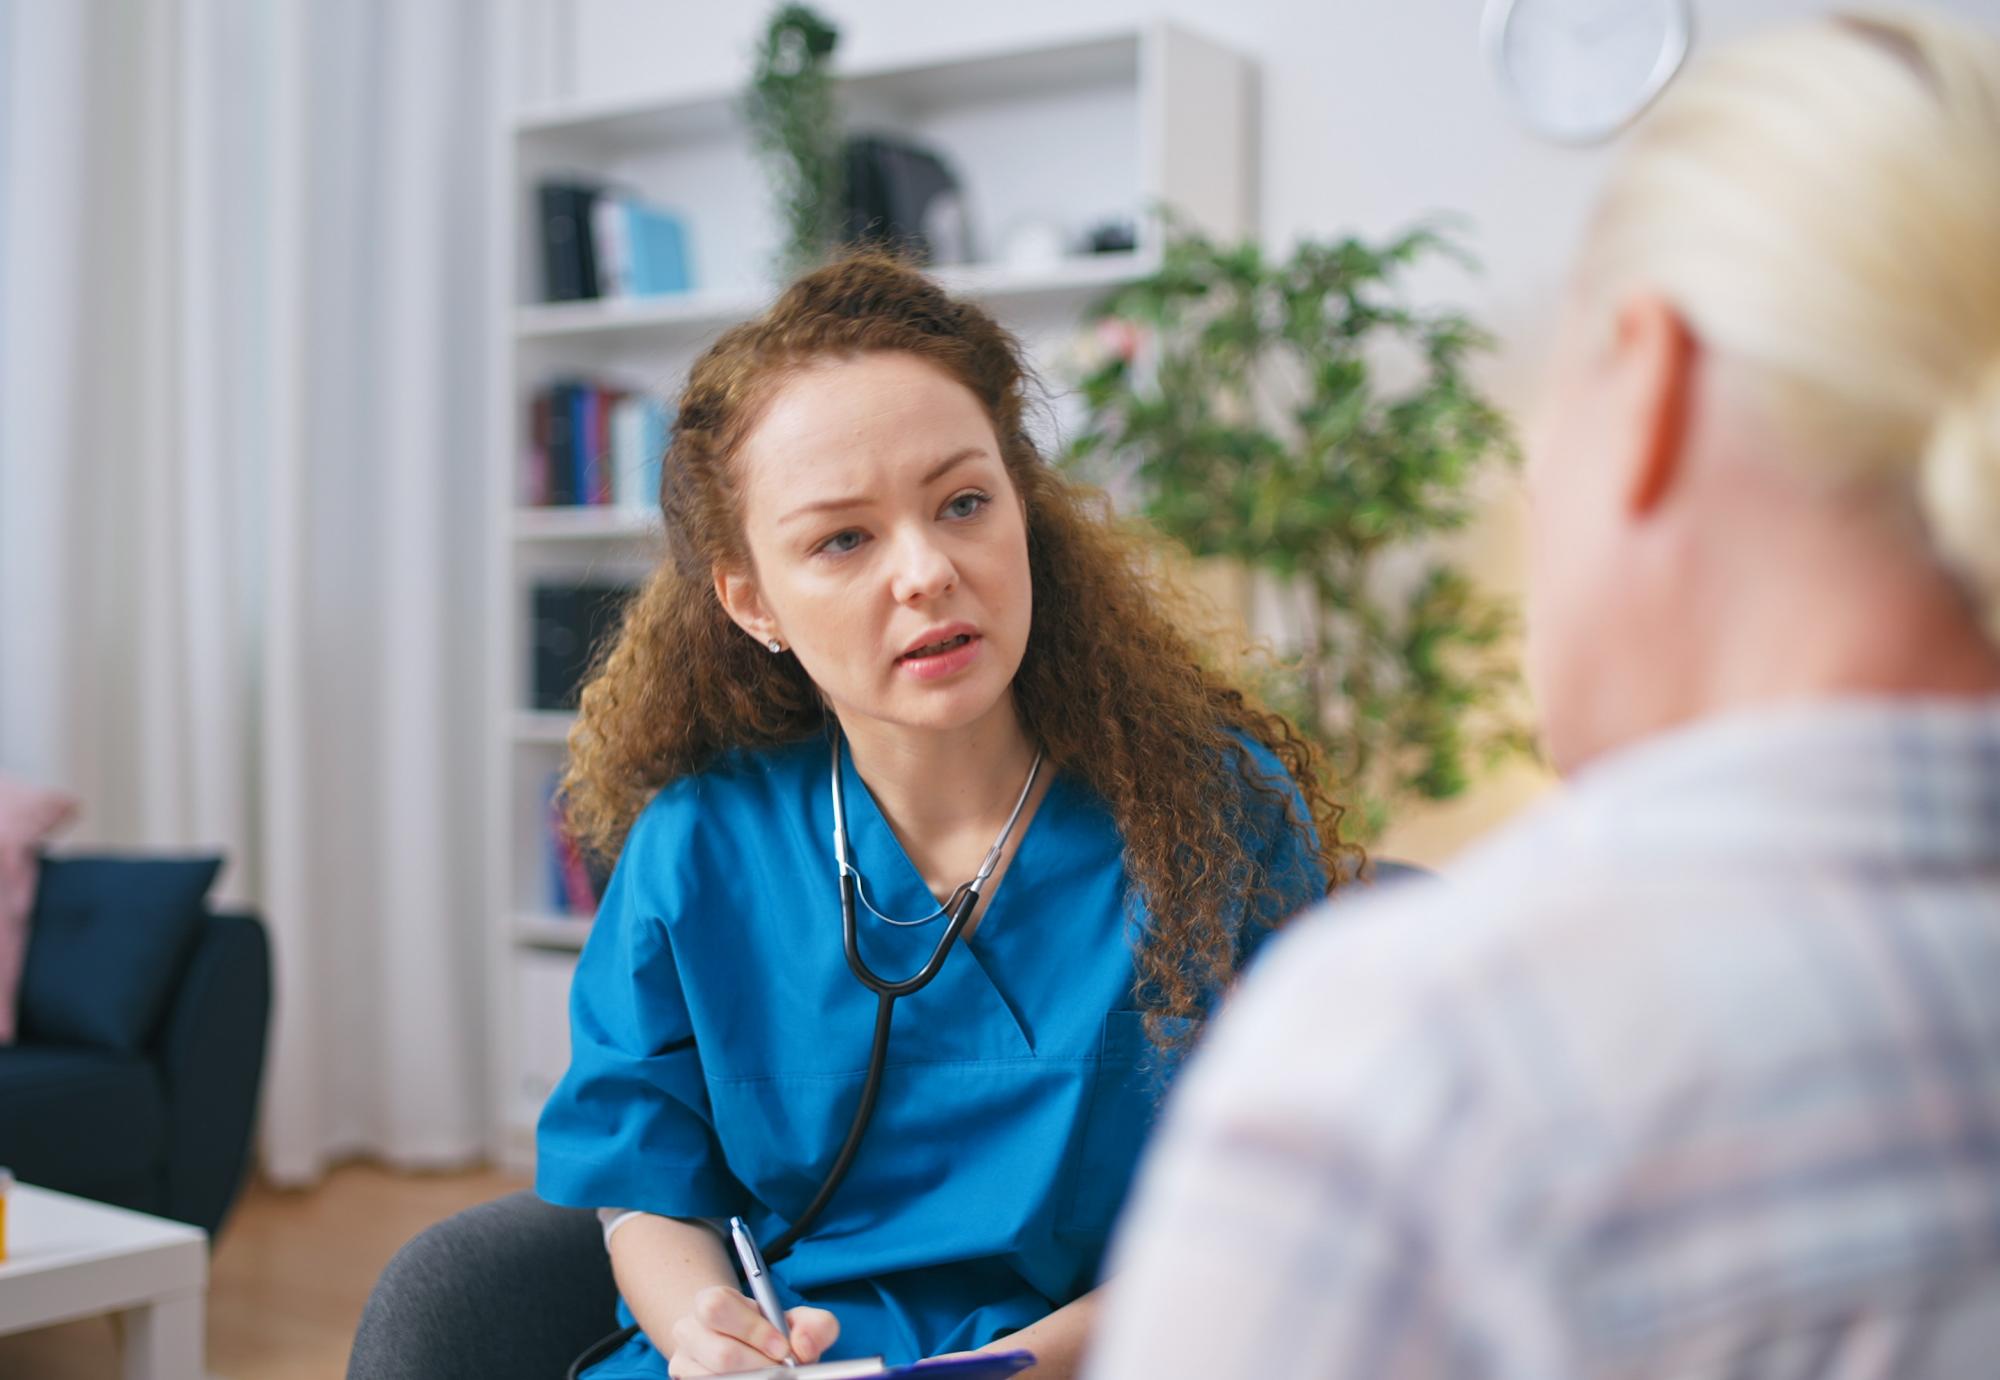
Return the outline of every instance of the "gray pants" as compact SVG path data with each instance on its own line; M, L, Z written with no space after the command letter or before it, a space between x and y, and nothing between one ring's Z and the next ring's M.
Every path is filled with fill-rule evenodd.
M429 1228L407 1243L385 1268L366 1305L349 1360L347 1380L562 1380L572 1358L616 1326L616 1290L597 1217L592 1211L552 1207L525 1191L466 1210Z

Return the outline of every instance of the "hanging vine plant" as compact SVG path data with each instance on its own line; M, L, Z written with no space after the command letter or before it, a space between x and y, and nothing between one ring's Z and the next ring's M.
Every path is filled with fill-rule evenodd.
M1173 224L1159 272L1116 292L1093 311L1106 354L1079 382L1087 413L1066 460L1087 477L1135 490L1142 515L1198 557L1224 557L1306 595L1301 658L1268 686L1269 698L1324 747L1337 790L1355 806L1361 835L1376 836L1403 803L1456 796L1482 767L1534 748L1519 711L1509 612L1436 551L1434 537L1466 525L1476 510L1471 484L1488 466L1516 455L1505 416L1475 388L1467 369L1491 340L1462 313L1412 309L1396 291L1405 269L1434 254L1471 261L1441 229L1428 225L1376 246L1353 238L1300 244L1287 262L1270 260L1257 244L1220 245Z
M840 35L837 28L806 5L786 4L770 20L756 54L752 81L745 98L745 113L756 151L770 180L784 234L778 269L784 278L818 265L838 238L843 211L842 134L829 66Z

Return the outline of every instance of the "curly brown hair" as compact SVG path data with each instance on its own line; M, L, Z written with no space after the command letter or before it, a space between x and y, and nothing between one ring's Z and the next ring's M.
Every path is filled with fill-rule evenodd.
M1163 574L1158 538L1113 518L1103 494L1077 484L1042 459L1023 424L1032 378L1015 340L978 306L954 299L919 271L879 254L857 254L800 277L763 316L726 331L691 369L662 475L666 557L631 603L584 691L562 790L567 823L580 843L609 858L658 789L732 749L794 743L825 730L827 709L796 658L770 656L727 617L713 587L714 569L749 565L731 459L785 378L811 364L873 352L904 352L928 361L975 394L992 422L1004 465L1025 507L1033 612L1025 651L1012 687L1023 726L1055 768L1073 773L1103 799L1122 836L1130 893L1149 918L1134 958L1150 1037L1163 1050L1186 1044L1235 969L1237 915L1278 916L1281 898L1244 840L1267 836L1273 819L1302 832L1290 792L1266 784L1236 735L1261 743L1283 763L1308 803L1327 877L1353 876L1359 850L1339 840L1340 809L1323 788L1316 749L1286 721L1239 688L1184 630L1192 604Z

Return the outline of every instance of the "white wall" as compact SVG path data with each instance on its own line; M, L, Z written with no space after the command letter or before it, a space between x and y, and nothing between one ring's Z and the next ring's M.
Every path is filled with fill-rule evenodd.
M1469 213L1486 273L1483 282L1451 289L1510 342L1510 363L1495 384L1512 393L1520 384L1511 361L1538 340L1571 243L1605 164L1604 150L1572 151L1541 143L1520 129L1491 82L1477 43L1481 5L1475 0L1020 0L996 6L936 0L818 0L818 8L841 27L841 62L869 66L994 46L1025 45L1164 15L1230 45L1254 60L1261 72L1263 145L1260 221L1267 244L1348 229L1380 234L1440 208ZM575 24L567 45L557 41L551 80L578 97L606 97L731 84L740 80L769 7L750 0L568 0ZM1770 22L1839 8L1813 0L1696 0L1696 51ZM2000 25L2000 0L1933 0L1934 8Z
M814 0L841 29L840 61L859 66L921 60L979 48L1029 45L1164 16L1237 49L1260 71L1262 146L1259 222L1266 245L1280 249L1301 235L1384 234L1432 212L1450 210L1470 217L1472 246L1486 268L1476 280L1443 270L1418 284L1423 294L1447 294L1499 335L1503 347L1486 371L1487 384L1505 405L1520 406L1532 389L1569 253L1607 162L1608 150L1558 148L1526 134L1501 99L1481 55L1479 0L1014 0L998 7L933 0ZM601 98L731 85L745 78L751 47L771 7L751 0L529 0L555 4L536 63L523 75L531 96ZM1540 779L1521 772L1391 836L1390 850L1429 860L1441 857L1541 787ZM1696 52L1766 24L1841 7L1809 0L1695 0ZM1512 587L1519 577L1518 525L1509 499L1468 543L1468 559L1496 587ZM2000 26L2000 0L1931 0L1937 10Z

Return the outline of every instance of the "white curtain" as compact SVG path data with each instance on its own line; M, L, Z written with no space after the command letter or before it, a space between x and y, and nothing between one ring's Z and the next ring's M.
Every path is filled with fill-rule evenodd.
M133 848L221 848L231 860L223 895L260 911L272 935L278 989L260 1136L264 1170L280 1182L310 1182L330 1159L360 1152L423 1167L469 1162L486 1150L479 843L486 484L497 481L495 251L497 8L472 0L0 0L0 770L74 791L86 802L78 841Z

